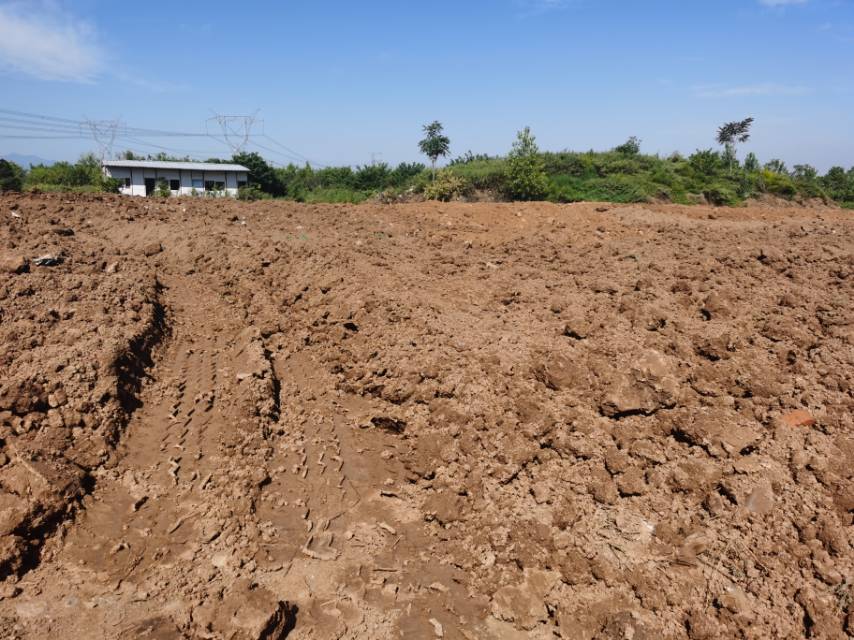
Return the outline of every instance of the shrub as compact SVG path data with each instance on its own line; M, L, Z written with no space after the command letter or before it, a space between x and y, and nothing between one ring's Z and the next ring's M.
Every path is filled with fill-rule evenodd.
M791 198L795 196L797 192L797 188L791 178L786 173L778 173L767 168L760 172L757 182L758 190L768 193L787 198Z
M123 182L118 179L110 177L102 177L100 184L100 188L102 192L109 193L119 193L120 188Z
M468 163L454 165L448 169L465 180L475 189L495 191L503 191L506 175L506 162L502 159L475 159Z
M757 172L760 168L760 164L756 155L752 152L749 152L745 158L744 163L744 169L749 172Z
M18 165L4 159L0 159L0 192L7 191L19 191L23 188L24 176L23 169Z
M372 190L379 191L390 185L391 171L387 163L377 163L358 167L354 176L354 188L361 190Z
M598 174L603 177L610 175L628 175L640 173L642 169L639 163L634 160L634 158L618 157L613 159L609 158L597 165Z
M696 176L704 177L717 175L723 167L724 162L720 154L711 149L698 150L688 158L688 162Z
M575 177L566 175L556 175L550 177L547 197L549 201L564 203L577 202L585 200L585 193L581 184L581 180Z
M822 183L829 196L838 201L844 201L849 194L850 186L848 182L848 177L843 167L833 166L822 179Z
M786 165L782 160L777 159L773 159L764 165L764 168L769 171L778 174L788 174L788 171Z
M584 177L592 177L597 175L597 171L592 154L586 153L583 154L569 151L564 151L557 153L543 153L542 157L545 164L546 172L550 175L554 175L563 174L571 176Z
M254 201L264 199L268 199L272 197L271 195L255 185L248 185L239 188L237 198L243 201Z
M275 169L271 166L256 152L245 152L233 155L232 162L245 166L249 169L248 176L248 182L256 186L262 191L274 196L279 196L284 194L284 188L276 173Z
M355 185L355 178L354 173L351 167L348 166L344 167L325 167L314 172L318 182L321 187L329 188L338 187L353 188Z
M545 165L529 127L518 132L516 140L508 157L506 181L504 187L505 193L511 200L536 200L544 198L548 190L548 177L545 170Z
M170 197L171 193L168 182L164 179L160 179L157 183L156 190L156 195L160 197Z
M364 191L339 187L334 187L330 188L321 188L300 193L298 201L309 203L347 203L356 204L367 201L374 193L371 191Z
M827 196L818 177L818 173L816 169L810 165L806 164L799 164L794 166L792 173L792 177L795 183L797 190L802 196L810 198L822 198L826 200Z
M449 161L448 166L451 167L458 165L467 164L477 161L487 161L491 159L488 154L473 154L471 150L470 150L454 158Z
M432 200L438 200L446 202L463 197L471 192L471 185L463 178L446 169L437 172L435 179L426 185L423 191L425 198Z
M426 169L425 165L421 163L408 163L402 162L390 172L388 179L389 185L396 187L403 187L409 184L412 180Z
M723 183L714 183L703 191L703 195L709 203L718 206L734 206L738 205L740 201L737 196L736 192L727 185Z
M638 179L634 179L628 176L610 176L601 182L600 190L603 195L605 200L622 203L641 202L648 200L655 190L651 189L646 189L642 181Z
M32 167L26 176L25 184L28 188L37 185L52 185L58 187L72 188L77 187L93 187L99 191L102 178L100 160L91 154L84 154L76 163L58 162L52 165L37 165Z

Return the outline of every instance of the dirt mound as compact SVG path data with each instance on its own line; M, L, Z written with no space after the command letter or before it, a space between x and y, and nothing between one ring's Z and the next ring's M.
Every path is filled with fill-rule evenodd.
M164 321L154 269L140 260L111 248L91 227L89 202L52 200L25 211L17 206L13 217L5 201L0 237L3 248L3 264L21 266L8 270L0 288L0 366L4 372L0 384L0 485L3 491L0 512L0 577L22 570L27 559L62 516L69 513L91 483L91 473L105 462L135 404L143 370L150 365L150 351L164 333Z
M0 199L2 343L0 493L6 581L0 588L0 628L12 637L43 638L61 631L80 637L293 638L595 638L844 637L854 631L854 424L852 420L854 219L834 209L452 203L297 205L292 203L23 196Z

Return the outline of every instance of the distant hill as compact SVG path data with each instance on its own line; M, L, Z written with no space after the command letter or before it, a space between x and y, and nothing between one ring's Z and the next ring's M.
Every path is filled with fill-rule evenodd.
M0 153L0 158L2 158L19 165L25 169L28 169L32 165L36 165L41 164L50 165L54 164L54 161L45 159L38 156L13 153L4 154Z

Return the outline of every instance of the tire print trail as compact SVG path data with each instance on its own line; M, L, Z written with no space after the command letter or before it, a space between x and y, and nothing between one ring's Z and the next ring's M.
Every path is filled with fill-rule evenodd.
M390 637L435 638L438 628L449 638L465 637L454 632L453 601L465 600L465 592L447 568L412 560L426 544L419 514L405 488L390 480L405 475L397 460L408 446L395 434L367 428L373 409L369 400L338 393L335 378L317 368L308 353L284 351L272 359L276 375L281 382L282 413L272 435L265 439L261 423L236 419L235 406L245 397L246 327L222 300L177 277L166 282L171 334L159 352L150 383L118 447L115 463L99 473L96 486L74 520L51 544L41 565L25 577L26 591L36 596L16 601L18 618L80 638L283 638L339 638Z
M143 393L143 403L131 419L116 453L114 466L98 472L94 492L86 497L75 522L51 543L42 565L25 578L43 597L18 604L18 617L42 620L59 628L76 627L76 638L130 637L155 631L163 637L183 637L177 626L194 627L188 621L194 605L202 604L207 595L187 569L225 528L230 514L221 509L221 495L227 484L222 444L234 439L226 433L232 426L218 399L228 391L224 375L234 376L228 348L242 328L214 297L185 289L188 284L176 280L167 294L172 332L160 354L153 374L154 381ZM59 570L64 578L62 604L58 606L49 575ZM186 577L178 594L161 589L182 572ZM163 611L162 600L172 601Z

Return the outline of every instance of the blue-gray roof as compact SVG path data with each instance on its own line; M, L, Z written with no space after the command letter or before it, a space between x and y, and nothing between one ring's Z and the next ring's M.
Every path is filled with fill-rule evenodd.
M244 166L236 164L216 163L190 162L158 161L156 160L105 160L102 164L106 167L155 169L170 170L205 171L216 172L248 172L249 170Z

